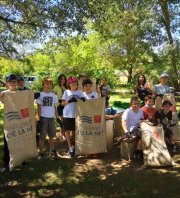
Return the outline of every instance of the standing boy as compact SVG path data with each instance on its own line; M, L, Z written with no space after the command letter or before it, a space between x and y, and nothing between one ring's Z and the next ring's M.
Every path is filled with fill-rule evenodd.
M17 90L22 91L26 90L30 90L30 88L26 86L25 87L25 82L23 77L21 76L17 78L18 86Z
M42 82L43 90L44 91L40 92L40 96L36 101L36 102L38 106L38 117L40 121L40 128L41 126L39 145L39 159L43 159L44 155L43 150L44 152L44 144L46 136L48 133L49 141L50 153L50 157L53 159L57 159L58 157L57 153L54 146L54 138L56 135L56 131L55 126L54 119L57 114L56 105L58 102L57 96L52 92L51 91L53 87L53 82L51 78L47 77L45 77Z
M6 84L7 90L1 92L0 95L0 99L3 104L4 102L4 96L7 92L11 92L12 93L16 92L17 84L17 76L14 74L8 74L6 77ZM8 145L4 134L4 140L3 153L4 151L3 156L3 165L2 172L6 172L9 171L9 163L10 159Z
M94 99L98 99L98 93L93 91L92 90L92 81L89 79L85 79L84 81L83 79L82 86L83 84L84 94L85 98L89 100Z

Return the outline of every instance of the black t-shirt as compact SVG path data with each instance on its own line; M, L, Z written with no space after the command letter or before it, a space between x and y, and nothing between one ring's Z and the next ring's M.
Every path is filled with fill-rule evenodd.
M167 126L168 125L168 121L171 121L172 119L172 111L170 111L166 114L165 115L162 109L161 109L157 111L155 117L156 122L158 118L159 119L161 124L164 126Z
M152 95L152 93L151 93L147 90L143 88L139 88L141 87L137 88L138 96L142 101L144 101L144 97L150 95Z

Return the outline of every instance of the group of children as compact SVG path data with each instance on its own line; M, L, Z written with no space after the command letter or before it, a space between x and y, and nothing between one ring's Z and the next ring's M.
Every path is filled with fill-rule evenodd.
M173 138L173 133L171 128L172 124L172 110L171 112L172 103L168 100L163 101L161 110L157 110L153 107L154 103L154 97L150 95L144 97L145 106L144 104L144 106L140 108L140 99L136 96L131 98L131 107L125 110L125 111L122 116L122 127L126 138L130 138L133 136L137 137L139 139L137 147L137 149L135 152L135 157L141 159L139 160L143 160L142 144L141 139L141 132L139 128L139 124L140 120L147 120L156 125L162 124L164 132L165 142L169 151L171 151L174 149Z
M79 100L86 101L84 100L98 99L98 93L92 90L92 86L93 82L89 79L85 78L82 82L84 92L78 89L78 81L76 77L70 76L67 80L65 75L60 75L58 78L58 85L53 88L53 80L49 77L45 77L42 82L42 86L43 90L39 93L35 95L35 101L37 104L37 120L40 124L39 150L39 154L38 158L43 160L44 156L44 145L47 134L49 138L50 157L54 159L59 158L55 148L54 143L54 137L56 137L55 118L56 118L61 127L64 132L66 141L67 141L69 150L68 154L72 157L75 156L74 138L72 140L70 134L71 130L74 137L75 125L75 103ZM14 92L18 91L29 90L25 85L24 79L21 77L18 78L15 74L10 74L6 76L6 84L7 90L1 92L0 99L3 103L4 95L7 92ZM4 145L3 172L9 171L9 152L7 142L4 135ZM106 91L104 88L104 95L101 97L107 97ZM108 86L108 95L110 90Z
M82 83L83 88L84 92L78 89L78 81L76 77L70 76L67 80L65 75L60 75L58 78L58 85L53 88L53 80L49 77L45 77L42 82L43 90L38 94L35 97L38 109L38 113L37 118L40 123L39 155L39 159L44 159L44 145L47 134L49 138L50 157L54 159L59 158L55 148L54 143L54 138L56 135L55 122L55 118L56 118L61 127L66 140L68 145L68 153L71 157L75 157L75 142L74 138L71 138L70 134L71 130L74 137L75 133L75 104L78 100L87 101L85 100L97 99L99 95L106 98L106 106L108 106L110 95L110 88L105 77L102 80L102 84L99 88L100 88L100 94L98 93L99 89L97 88L97 92L93 91L92 88L93 82L89 79L84 77ZM164 101L162 105L162 109L157 111L153 108L154 102L154 97L147 95L149 96L144 97L145 103L144 107L140 108L140 101L138 97L131 97L131 107L128 109L126 109L122 116L122 126L125 134L128 138L135 134L140 140L141 134L139 130L138 124L141 119L147 119L152 122L163 125L164 129L168 128L165 133L166 142L172 146L172 133L170 129L172 117L171 107L172 105L170 101ZM21 78L18 79L15 74L10 74L6 76L7 90L0 93L0 98L3 103L3 99L5 92L11 92L27 90L23 82L19 83L21 81L25 81ZM4 136L4 154L3 165L4 171L9 170L9 153L7 143ZM139 142L136 153L142 155L141 141ZM165 128L164 123L166 119L168 119L168 123ZM23 85L20 87L21 83Z

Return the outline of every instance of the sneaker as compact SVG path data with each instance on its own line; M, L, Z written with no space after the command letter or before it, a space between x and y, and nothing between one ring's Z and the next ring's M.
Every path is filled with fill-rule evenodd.
M58 159L58 156L56 151L54 150L55 151L51 151L50 154L50 158L54 159Z
M28 163L25 161L24 161L20 164L23 166L27 167Z
M69 154L71 157L75 157L75 148L73 147L72 146L69 150Z
M38 159L39 160L44 160L44 154L40 153L39 152Z
M134 153L134 159L138 161L143 162L144 160L144 156L142 151L140 150L136 150Z
M9 172L9 167L4 167L1 169L1 173L4 173Z

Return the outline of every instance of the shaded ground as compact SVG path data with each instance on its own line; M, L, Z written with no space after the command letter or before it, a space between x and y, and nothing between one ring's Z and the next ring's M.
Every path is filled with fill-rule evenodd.
M177 164L174 168L151 169L145 168L142 164L135 162L129 162L120 160L120 155L119 148L114 148L113 152L99 155L98 159L88 159L85 157L70 159L63 153L66 151L66 143L57 141L58 150L60 155L60 159L53 161L47 157L44 162L34 159L29 163L27 167L19 167L7 174L0 174L0 197L92 197L123 197L127 198L132 197L132 198L137 197L149 198L153 197L157 198L162 197L169 197L174 198L179 197L180 191L180 153L174 153L173 158Z

